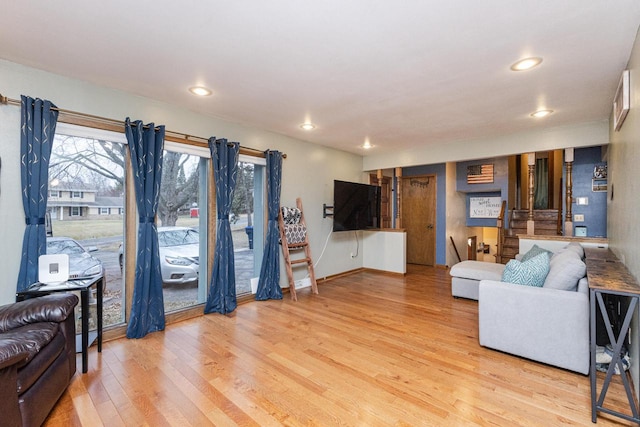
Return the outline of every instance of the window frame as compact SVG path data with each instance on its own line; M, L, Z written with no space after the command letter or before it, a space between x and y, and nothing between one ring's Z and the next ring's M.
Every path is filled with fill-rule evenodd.
M124 207L119 209L119 214L124 215L124 266L123 279L125 283L123 301L125 318L123 324L107 327L104 334L107 340L125 336L127 324L130 318L131 302L133 298L133 284L135 280L135 257L137 221L137 211L130 155L129 150L125 150L125 168ZM56 131L63 134L96 139L108 139L112 141L127 144L123 122L114 120L65 112L61 112L59 116ZM207 210L216 213L215 188L212 164L207 139L174 133L166 131L165 140L165 147L170 143L177 143L184 147L196 147L198 151L205 150L208 165L206 173L200 176L206 178ZM207 226L204 231L206 235L206 262L208 271L212 270L215 244L216 220L216 215L210 214L207 219ZM201 316L204 304L199 304L183 311L170 313L165 316L167 324L190 317ZM240 155L250 157L254 161L266 163L266 158L262 151L240 147ZM238 298L238 302L253 300L253 295ZM266 216L262 220L266 228ZM128 252L126 248L133 248ZM200 259L205 260L201 255ZM266 200L262 202L266 205ZM266 195L266 186L264 190Z

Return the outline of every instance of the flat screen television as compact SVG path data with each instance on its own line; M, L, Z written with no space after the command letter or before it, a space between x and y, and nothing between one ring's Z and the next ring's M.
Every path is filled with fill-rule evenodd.
M333 228L333 231L347 231L352 230L375 229L380 228L380 206L381 194L380 187L378 186L334 180Z

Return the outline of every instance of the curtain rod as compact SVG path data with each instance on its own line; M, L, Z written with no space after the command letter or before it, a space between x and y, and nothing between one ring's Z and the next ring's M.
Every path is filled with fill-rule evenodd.
M89 125L85 122L83 123L82 119L88 119L98 121L108 125L124 129L125 122L121 120L112 119L94 115L63 109L56 107L50 109L60 112L62 116L59 121L72 124L83 125ZM203 145L208 148L208 138L200 137L178 132L165 130L165 140L176 142L180 142L198 146ZM0 94L0 104L21 106L21 100L9 98ZM264 151L252 148L241 146L239 150L245 154L256 153L264 157ZM282 157L286 159L287 155L283 152ZM73 118L78 118L82 120L73 120ZM135 122L130 124L135 126ZM148 128L147 124L144 128Z

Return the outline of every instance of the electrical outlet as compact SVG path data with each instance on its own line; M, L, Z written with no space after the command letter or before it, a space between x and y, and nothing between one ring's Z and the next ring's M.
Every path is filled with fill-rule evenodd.
M301 279L295 281L295 288L298 289L306 288L311 286L311 282L309 277Z
M584 222L585 220L584 214L575 214L574 217L574 222Z

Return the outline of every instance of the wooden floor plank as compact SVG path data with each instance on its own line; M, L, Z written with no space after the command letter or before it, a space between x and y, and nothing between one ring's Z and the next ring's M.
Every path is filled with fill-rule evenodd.
M478 302L450 297L450 278L445 270L411 265L405 277L364 271L322 283L319 295L312 295L308 289L298 291L298 302L283 300L245 303L228 316L214 314L179 322L139 340L121 339L105 343L101 355L91 348L87 375L78 373L48 419L45 426L107 425L112 426L199 426L214 425L269 426L286 425L503 426L591 425L589 377L481 347L478 343ZM606 402L619 410L625 410L626 397L620 381L611 387ZM625 426L634 424L601 414L597 426Z

